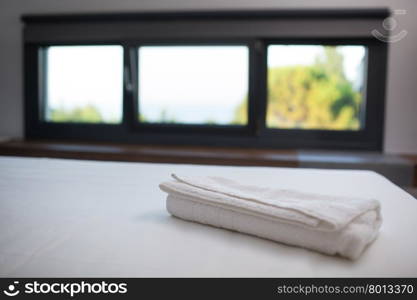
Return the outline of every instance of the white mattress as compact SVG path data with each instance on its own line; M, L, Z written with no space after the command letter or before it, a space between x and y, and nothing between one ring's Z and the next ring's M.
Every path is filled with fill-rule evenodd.
M0 157L0 276L21 277L69 277L73 276L116 277L226 276L245 277L371 277L417 276L417 200L378 174L366 171L207 166L162 164L102 162L51 159L13 158ZM384 221L378 238L357 261L351 261L281 244L247 235L184 221L170 216L165 208L166 195L157 187L159 183L168 179L171 173L194 175L219 175L237 178L243 182L296 189L309 192L333 194L362 197L375 197L381 201Z

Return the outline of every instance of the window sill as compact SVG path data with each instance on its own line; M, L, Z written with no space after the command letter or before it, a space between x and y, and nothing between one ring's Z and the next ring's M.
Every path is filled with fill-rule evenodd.
M392 155L373 152L355 151L344 152L340 151L273 150L212 147L137 145L102 143L77 143L61 141L24 141L12 140L0 142L0 155L9 156L40 157L109 161L167 163L250 166L289 167L322 168L353 169L363 169L375 171L387 177L394 182L403 186L417 186L417 155Z
M140 162L169 163L202 164L219 165L262 166L297 167L296 151L261 150L211 147L173 146L135 145L103 143L71 143L63 141L7 141L0 144L0 155L15 156L43 157L76 159L111 161Z

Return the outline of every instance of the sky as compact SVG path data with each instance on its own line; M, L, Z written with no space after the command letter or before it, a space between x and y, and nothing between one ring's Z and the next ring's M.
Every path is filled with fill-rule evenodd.
M268 47L268 67L274 67L296 65L309 65L314 63L315 59L318 55L323 55L324 51L323 47L319 45L273 45ZM343 66L345 74L348 80L354 82L359 75L361 62L366 53L366 49L364 46L357 45L353 46L337 46L337 51L343 54L344 62Z
M139 48L139 109L148 121L158 121L163 109L168 117L178 122L191 123L202 123L208 121L215 121L220 124L227 124L233 120L236 108L248 93L248 48L244 46L145 46ZM120 121L122 114L123 80L123 48L119 46L55 46L48 48L47 81L47 104L49 108L71 109L88 105L96 106L106 121ZM306 45L273 45L268 47L268 67L295 65L308 65L313 63L317 55L323 53L323 47ZM359 76L361 60L365 57L365 46L342 46L337 49L344 55L344 70L348 79L353 81Z
M169 47L140 47L139 52L139 97L140 111L145 114L146 120L157 121L160 116L160 108L165 108L169 117L175 117L176 121L191 123L200 123L209 120L227 124L232 121L236 107L243 101L248 92L248 48L244 46L193 46L171 46Z

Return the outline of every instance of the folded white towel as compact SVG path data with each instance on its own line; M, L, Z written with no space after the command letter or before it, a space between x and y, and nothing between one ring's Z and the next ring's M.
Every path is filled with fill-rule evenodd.
M358 258L368 244L372 242L376 237L382 221L379 201L372 199L361 199L337 196L313 194L290 190L266 188L246 185L221 177L192 177L172 175L175 180L163 183L159 187L168 194L167 201L167 209L173 215L184 219L250 234L288 244L307 248L331 255L337 254L352 259Z

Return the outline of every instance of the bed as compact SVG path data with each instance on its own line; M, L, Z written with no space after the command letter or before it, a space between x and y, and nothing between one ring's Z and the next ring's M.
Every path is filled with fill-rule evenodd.
M0 157L0 277L260 277L417 277L417 200L382 176L370 171L277 168L105 162L34 158ZM250 236L181 220L169 215L165 208L166 195L158 187L159 183L168 179L172 172L179 174L198 175L219 175L232 177L248 183L288 188L311 192L376 198L381 201L384 221L378 238L357 261L324 255L304 249L289 246Z

